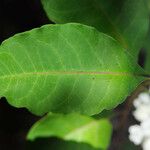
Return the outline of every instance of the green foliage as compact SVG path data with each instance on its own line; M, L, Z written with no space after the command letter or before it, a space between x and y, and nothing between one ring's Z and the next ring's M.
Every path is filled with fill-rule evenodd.
M25 107L35 114L41 115L49 111L54 112L65 113L76 112L91 115L98 113L104 109L109 109L113 108L124 100L145 78L141 76L145 73L136 63L135 65L133 58L112 38L104 34L99 32L93 28L84 25L76 24L67 24L63 25L50 25L17 35L7 40L1 45L0 62L1 66L0 71L0 81L1 85L0 92L0 97L5 96L11 105L18 107Z
M37 115L42 115L48 112L45 117L33 125L29 133L27 138L32 141L29 145L28 150L32 149L49 150L47 149L66 150L106 150L110 142L112 127L108 119L113 113L112 109L122 102L135 90L138 85L149 77L141 67L136 64L137 56L143 43L145 43L144 47L147 51L146 70L150 72L150 33L147 34L149 23L149 0L66 0L41 0L48 17L53 21L60 24L53 25L49 25L16 35L3 42L0 48L0 97L6 97L9 103L16 107L23 107L27 108L33 113ZM54 140L52 145L49 138L55 137L68 141L68 143ZM38 145L34 140L41 138L48 138L45 142ZM127 144L125 149L133 149L131 144ZM100 115L95 115L102 111ZM96 116L88 117L92 115ZM83 114L88 116L80 115Z
M112 127L109 121L105 119L97 120L87 117L76 114L63 115L59 114L51 114L52 113L49 114L34 125L28 135L28 139L33 140L36 138L43 137L57 137L61 138L65 140L69 140L78 142L82 142L90 144L94 147L96 148L107 149L109 145L110 139L111 137Z
M96 27L99 31L107 33L112 36L116 38L124 47L125 48L129 49L130 53L134 55L136 57L143 43L143 41L147 32L149 23L148 12L148 10L143 0L109 0L53 0L41 0L41 1L48 16L48 17L56 23L60 23L77 22L89 25Z
M147 35L145 41L143 49L144 47L146 54L145 68L149 73L150 71L150 28L149 26L149 31Z
M149 25L149 29L146 37L144 41L144 45L143 48L144 48L146 53L145 66L144 66L146 70L146 71L150 72L150 23ZM150 0L145 0L147 5L149 9L149 15L150 13ZM149 16L150 18L150 15Z
M150 0L145 0L145 3L149 10L149 15L150 13Z

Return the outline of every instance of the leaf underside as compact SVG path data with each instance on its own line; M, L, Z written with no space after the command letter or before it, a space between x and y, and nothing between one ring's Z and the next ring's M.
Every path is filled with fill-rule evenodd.
M34 114L41 115L47 112L55 112L64 113L77 112L83 114L92 115L98 113L104 109L109 109L113 108L120 103L143 81L144 77L142 77L143 71L134 61L130 55L112 38L104 34L99 32L94 28L79 24L70 23L72 24L56 25L47 25L37 29L31 30L31 31L19 34L3 42L0 48L0 97L6 97L10 104L17 107L26 107Z
M58 137L59 138L69 141L73 141L85 143L89 144L96 148L107 149L109 145L111 137L112 129L112 127L110 123L107 119L96 120L89 117L87 117L76 114L63 115L59 114L51 114L51 113L33 125L28 135L28 139L30 140L34 140L38 138Z

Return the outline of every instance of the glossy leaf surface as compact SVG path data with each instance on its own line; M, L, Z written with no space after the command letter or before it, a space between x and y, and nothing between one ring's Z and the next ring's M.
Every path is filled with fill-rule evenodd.
M109 109L113 108L124 100L129 95L130 95L143 80L143 70L136 64L134 62L133 58L112 38L104 34L99 32L94 28L78 24L67 24L63 25L49 25L23 33L17 35L3 42L0 49L0 97L6 97L9 103L17 107L26 107L32 112L39 115L49 112L57 112L64 113L77 112L83 114L92 115L98 113L104 109Z

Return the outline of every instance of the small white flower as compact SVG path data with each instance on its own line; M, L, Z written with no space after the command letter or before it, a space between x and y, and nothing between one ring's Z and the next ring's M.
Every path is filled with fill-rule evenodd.
M150 150L150 138L149 138L145 140L142 145L143 149L144 150Z
M141 123L141 125L143 132L145 136L145 138L150 138L150 118L146 120Z
M133 116L134 116L136 120L140 122L140 125L135 125L130 127L129 130L129 137L130 141L132 141L135 145L139 145L141 144L143 148L143 150L150 150L150 94L150 90L149 88L149 93L141 93L133 102L134 108L135 106L135 111L133 112Z
M150 104L150 95L147 93L142 93L140 94L139 94L138 98L139 98L142 104L147 104L145 105Z
M137 108L144 104L145 105L150 105L150 95L147 93L142 93L137 97L139 98L136 98L133 102L134 107Z
M134 107L137 108L141 105L141 102L139 98L136 98L133 102Z
M144 137L141 126L137 125L132 125L134 126L130 126L129 129L129 137L130 141L131 141L136 145L140 145L142 142Z
M133 115L135 118L137 120L141 122L150 118L150 105L145 105L141 104L133 113Z

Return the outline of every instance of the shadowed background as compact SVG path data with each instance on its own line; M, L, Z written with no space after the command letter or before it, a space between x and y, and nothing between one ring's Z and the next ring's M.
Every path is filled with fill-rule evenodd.
M44 24L50 23L44 12L41 5L40 0L0 0L0 17L1 15L0 24L0 42L12 36L17 33L32 29L32 28L39 27ZM0 101L0 150L21 150L25 149L26 142L25 139L26 134L28 130L35 121L40 118L35 116L30 113L25 109L17 109L12 107L8 104L4 98Z

